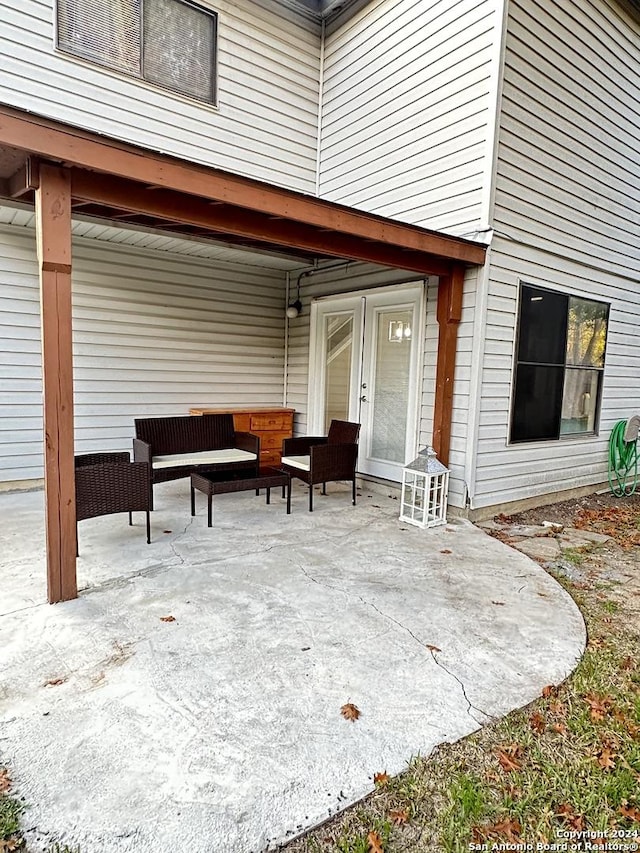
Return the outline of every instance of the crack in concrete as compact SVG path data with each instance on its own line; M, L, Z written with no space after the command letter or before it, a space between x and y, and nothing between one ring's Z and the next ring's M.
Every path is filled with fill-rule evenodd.
M174 555L179 562L178 565L183 566L185 565L185 558L178 554L175 548L175 544L185 535L187 531L194 523L195 517L191 517L187 523L181 533L179 533L169 542L169 546Z
M439 667L457 682L460 686L464 698L467 703L467 714L476 722L480 725L484 725L485 723L494 721L498 719L481 708L473 704L468 697L464 683L456 674L452 672L436 658L436 653L430 649L429 650L435 663ZM485 720L478 720L471 712L471 708L484 716Z
M312 576L302 565L298 564L299 568L306 577L313 582L328 589L340 592L349 597L356 596L364 605L373 609L382 617L396 625L411 636L414 641L419 644L421 648L429 651L435 664L457 682L461 689L462 694L467 704L467 714L480 726L497 718L472 703L467 694L465 685L461 679L436 658L436 653L407 626L398 620L381 610L372 602L368 601L359 594L350 592L342 588L325 583ZM484 720L479 720L471 711L473 710L483 715Z
M429 648L428 645L417 637L410 628L381 610L374 604L365 600L362 596L358 596L361 601L366 605L371 607L384 618L394 623L409 634L422 648L427 648L430 653L435 664L457 682L460 686L464 698L467 703L467 714L482 726L483 721L479 720L471 713L471 709L478 712L484 716L486 720L490 721L494 719L492 716L471 702L467 695L465 686L462 680L456 675L448 669L437 659L435 650Z

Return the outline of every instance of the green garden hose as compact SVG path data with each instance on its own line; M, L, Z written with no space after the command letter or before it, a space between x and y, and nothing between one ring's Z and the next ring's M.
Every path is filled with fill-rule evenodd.
M637 440L625 441L624 437L627 421L621 420L616 423L611 433L609 444L609 466L608 475L611 492L618 497L630 496L635 493L638 482L638 457Z

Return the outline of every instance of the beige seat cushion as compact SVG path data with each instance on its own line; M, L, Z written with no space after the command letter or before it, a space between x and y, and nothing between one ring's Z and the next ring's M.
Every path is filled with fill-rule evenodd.
M194 465L205 465L210 464L215 465L256 460L256 454L240 449L229 448L225 449L189 453L154 456L152 460L152 467L156 469Z
M309 472L310 468L310 456L289 456L287 457L282 457L281 464Z

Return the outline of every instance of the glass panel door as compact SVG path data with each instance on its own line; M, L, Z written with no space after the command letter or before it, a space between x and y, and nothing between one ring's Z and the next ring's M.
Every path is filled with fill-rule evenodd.
M416 452L420 325L422 288L414 286L366 296L364 344L362 359L362 391L360 399L361 445L358 467L360 471L388 480L401 481L403 465L414 457Z
M423 286L419 284L320 300L313 304L309 386L309 434L326 434L332 419L355 421L361 423L358 471L385 479L401 482L403 465L416 455L418 380L420 373L420 323Z
M325 373L324 392L324 432L327 432L332 419L349 420L351 397L351 378L353 359L353 345L354 319L353 312L348 313L326 314L324 318L324 369Z
M363 298L350 296L329 300L323 300L313 304L310 349L309 410L308 433L316 435L326 435L332 419L357 421L359 416L359 393L362 347L362 324Z
M377 311L377 325L374 380L371 425L371 456L376 459L396 462L403 466L406 459L406 441L409 394L409 382L411 358L412 311L390 309Z

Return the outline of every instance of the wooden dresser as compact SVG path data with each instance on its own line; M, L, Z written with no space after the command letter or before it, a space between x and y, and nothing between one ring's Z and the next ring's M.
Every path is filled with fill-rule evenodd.
M215 414L232 414L234 419L234 427L237 431L248 432L257 435L260 439L260 464L268 466L279 464L281 459L281 451L283 439L292 437L294 409L281 407L217 408L202 407L204 408L191 408L188 412L192 415Z

